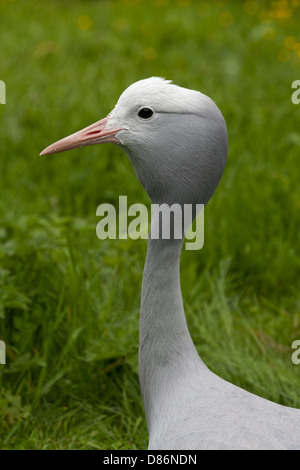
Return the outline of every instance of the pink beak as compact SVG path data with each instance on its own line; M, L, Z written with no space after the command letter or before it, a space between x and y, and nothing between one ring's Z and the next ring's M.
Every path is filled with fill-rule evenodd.
M116 135L122 128L115 129L107 128L107 123L109 119L109 115L107 117L77 132L54 143L43 150L39 155L47 155L61 152L85 146L108 142L113 143L120 143L116 136Z

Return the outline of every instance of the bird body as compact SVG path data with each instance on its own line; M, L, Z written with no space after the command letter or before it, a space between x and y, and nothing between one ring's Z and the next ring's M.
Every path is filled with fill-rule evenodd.
M208 369L199 356L191 339L186 322L180 290L179 265L181 241L153 240L149 238L147 255L143 279L141 305L140 331L139 370L141 388L149 432L149 449L182 450L205 449L279 449L300 447L300 410L282 406L250 393L222 379Z
M139 372L141 389L149 433L149 449L183 450L206 449L281 449L300 448L300 410L279 405L248 392L222 379L208 369L199 356L189 332L184 311L180 285L180 255L184 237L156 238L151 236L159 221L157 213L151 224L142 285L140 321ZM127 153L139 180L154 203L163 204L191 204L195 210L196 204L207 204L222 176L226 162L228 142L225 120L215 103L202 93L180 87L158 77L154 77L134 83L124 91L112 112L104 119L46 148L41 155L64 151L81 146L107 142L115 143Z

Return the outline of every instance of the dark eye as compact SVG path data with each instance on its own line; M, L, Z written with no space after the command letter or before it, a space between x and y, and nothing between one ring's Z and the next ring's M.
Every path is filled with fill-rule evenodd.
M147 107L144 107L140 109L138 113L138 116L144 119L148 119L153 115L153 111L152 109Z

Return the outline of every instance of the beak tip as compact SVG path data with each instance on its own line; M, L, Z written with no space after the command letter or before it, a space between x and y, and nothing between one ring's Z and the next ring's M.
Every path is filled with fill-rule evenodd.
M43 156L48 155L52 153L55 153L56 151L56 149L53 149L51 152L50 147L49 149L48 147L44 149L39 155L39 156Z

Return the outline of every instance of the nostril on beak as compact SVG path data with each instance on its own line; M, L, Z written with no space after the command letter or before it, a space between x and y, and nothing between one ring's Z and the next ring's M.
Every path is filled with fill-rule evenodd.
M94 130L96 131L91 131L86 133L85 135L88 136L97 134L101 134L101 130Z

